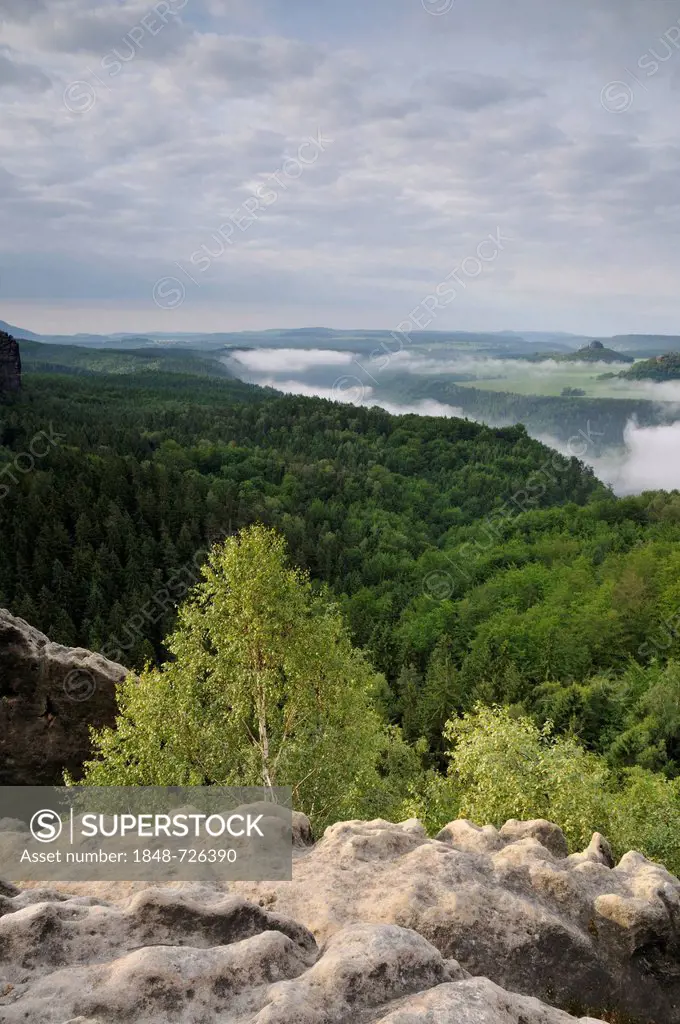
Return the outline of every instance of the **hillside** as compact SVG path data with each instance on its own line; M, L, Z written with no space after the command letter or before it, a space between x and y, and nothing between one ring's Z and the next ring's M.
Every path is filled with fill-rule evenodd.
M635 357L649 357L680 348L680 336L666 335L650 335L633 334L629 335L617 335L601 340L609 343L612 348L624 352Z
M490 391L473 385L463 386L449 375L389 375L386 371L381 382L392 401L407 403L425 400L434 400L461 410L463 414L488 423L500 425L524 424L533 436L550 436L565 445L572 444L575 451L592 456L607 448L622 445L626 425L633 417L643 427L676 420L676 410L674 404L636 398L599 398L517 394L509 390Z
M667 720L636 735L643 716L626 668L632 658L647 672L651 649L644 646L672 610L680 527L676 495L617 500L575 458L565 459L529 438L522 427L493 429L464 420L391 416L387 412L276 394L235 382L148 373L120 380L110 376L80 378L28 376L24 396L13 401L1 419L2 460L10 469L45 424L54 424L58 435L29 473L15 473L0 506L0 602L60 642L103 650L112 660L134 665L163 656L176 601L195 581L209 541L257 520L278 528L287 539L294 562L331 587L340 600L353 637L386 676L385 710L412 738L425 735L434 755L441 747L441 719L436 702L412 705L412 695L433 686L451 687L446 708L464 710L480 699L520 702L533 713L567 724L561 703L576 683L585 729L591 700L599 700L597 725L588 725L588 743L613 760L654 758L655 764L676 772L675 726L664 740ZM637 739L625 755L610 746L612 735L632 730ZM680 654L673 636L662 647L663 662ZM644 687L672 685L649 670ZM614 673L604 690L597 679Z
M15 326L8 323L3 320L0 320L0 331L18 339L28 339L36 341L40 340L40 336L31 332Z
M158 1023L171 995L178 1024L218 1015L239 1024L316 1022L319 997L330 1022L399 1020L458 1022L462 1011L484 1024L570 1024L562 1010L636 1024L679 1024L676 921L680 884L658 862L680 870L680 632L677 615L680 568L680 493L652 493L616 500L582 464L531 439L523 427L492 428L463 419L409 416L272 392L235 381L180 373L87 373L27 373L23 390L0 408L0 531L0 749L4 784L58 781L62 767L84 785L261 784L260 761L280 773L273 784L294 785L296 858L292 882L235 882L133 895L127 882L74 886L94 904L47 889L0 884L0 909L6 941L0 950L0 1012L6 1020L64 1024L64 1013L99 1024ZM27 842L15 819L0 829L0 855ZM240 977L238 1014L214 979ZM25 967L28 948L40 951L39 967Z
M628 370L620 373L620 377L637 380L663 381L680 379L680 352L671 352L666 354L638 362Z
M622 353L607 347L600 341L595 340L574 352L558 357L562 361L571 362L582 361L591 362L628 363L632 363L634 360L633 356Z
M446 534L504 504L553 454L518 428L496 430L465 421L393 416L379 409L360 409L315 399L279 397L242 383L148 373L130 377L26 377L26 400L14 404L2 421L2 460L9 466L46 424L53 423L63 441L50 448L31 474L19 475L0 506L0 524L8 541L0 553L0 596L11 609L60 641L96 647L120 633L136 609L213 537L258 518L282 526L293 544L295 560L339 589L359 595L363 587L393 590L374 622L377 649L389 641L378 636L420 584L417 560L425 549L439 544ZM559 471L531 496L530 508L568 501L584 502L605 488L575 460L556 458ZM135 660L157 651L172 616L164 610L125 644ZM20 571L26 557L34 567L28 575Z
M136 349L108 348L90 349L84 346L49 344L21 339L20 349L24 371L45 373L126 375L140 373L159 372L218 377L231 377L230 372L220 360L198 352L157 347ZM140 339L134 339L138 345Z

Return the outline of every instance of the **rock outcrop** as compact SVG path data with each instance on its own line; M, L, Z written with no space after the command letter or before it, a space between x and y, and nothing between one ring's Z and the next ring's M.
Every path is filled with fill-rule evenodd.
M21 386L21 364L19 346L15 338L4 331L0 331L0 394L13 393L19 390Z
M576 1019L527 996L506 992L485 978L471 978L455 959L447 958L416 931L389 924L356 924L339 929L320 949L313 935L298 923L232 895L220 897L214 892L195 885L179 892L149 889L118 908L95 898L66 898L53 891L28 891L0 899L0 1014L3 1024L209 1024L379 1024L568 1024Z
M297 857L292 883L237 883L238 892L306 925L323 944L338 932L359 922L414 929L446 958L455 958L471 975L487 977L498 985L566 1009L598 1015L613 1008L639 1021L667 1024L680 1021L680 881L638 853L627 853L615 867L607 841L597 834L586 851L569 856L562 831L547 821L509 822L500 830L456 820L431 840L416 820L396 825L381 821L340 823L327 829L322 841Z
M49 641L47 637L24 621L0 608L0 785L39 785L60 784L64 767L76 774L90 752L89 725L113 724L116 709L115 686L127 673L123 667L87 650L67 648Z
M629 852L615 866L607 842L596 833L587 850L568 856L562 832L548 821L509 822L500 830L455 820L431 840L416 820L400 823L351 821L334 825L311 847L304 817L297 815L293 882L148 886L106 883L19 889L0 883L0 1019L7 1024L133 1024L379 1024L564 1024L584 1017L636 1024L680 1024L680 882L660 866Z

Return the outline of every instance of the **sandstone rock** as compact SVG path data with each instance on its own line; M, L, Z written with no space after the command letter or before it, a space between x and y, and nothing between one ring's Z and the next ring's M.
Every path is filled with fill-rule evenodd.
M41 785L60 784L64 767L76 775L83 762L90 754L89 726L113 725L116 710L115 686L127 673L123 667L87 650L67 648L52 642L25 621L0 608L0 785Z
M27 823L19 819L4 817L0 819L0 832L28 832L29 830Z
M637 854L627 854L615 868L607 867L598 836L583 854L557 858L547 846L564 853L560 830L548 823L511 823L497 833L462 822L451 823L434 841L412 827L378 821L340 823L327 829L322 840L295 860L292 883L234 883L234 889L304 923L322 944L355 923L393 924L419 932L447 959L456 959L470 974L485 976L499 985L564 1008L579 1006L594 1014L612 1007L633 1017L662 1024L680 1021L680 883L662 867Z
M317 956L314 973L284 977L298 985L292 997L287 989L273 991L257 1010L277 1021L276 1013L309 1003L326 973L317 964L329 953L328 971L339 949L344 949L343 970L354 972L359 938L374 958L378 945L356 926L396 926L427 941L450 968L453 960L472 975L486 977L498 985L563 1009L597 1016L613 1009L622 1020L658 1024L680 1024L680 881L636 852L627 853L615 867L607 866L609 854L597 834L585 852L558 858L528 828L480 829L468 822L450 822L439 840L429 839L417 821L392 824L380 820L342 822L330 827L316 846L295 848L293 881L150 889L138 883L108 883L69 885L79 896L65 895L66 884L48 890L26 889L14 896L0 897L0 940L16 961L24 947L39 950L28 957L34 977L46 978L60 968L60 956L75 966L106 962L157 943L203 948L231 943L236 932L224 932L229 905L239 920L248 920L248 912L223 901L243 896L265 916L252 918L254 931L279 930L295 943L292 921L321 946L320 954L298 941L303 956ZM510 1021L556 1020L545 1007L531 1016L512 995L495 1018L497 999L485 988L483 1003L477 1005L469 991L459 1010L451 1010L449 987L459 982L442 981L410 1004L404 1021ZM384 1014L402 1012L400 999L415 998L403 992L385 1000ZM74 1012L110 1020L100 1008L77 1004ZM366 1016L347 1017L355 1024L383 1019L367 1005ZM544 840L549 833L554 849L562 849L554 828L538 830ZM88 940L82 960L78 959L79 938L87 925ZM218 914L218 925L207 927L204 906ZM400 940L398 944L408 959L414 949ZM440 1007L439 987L449 993Z
M600 833L594 833L590 843L586 850L571 855L569 859L574 864L587 862L601 864L608 868L612 868L615 862L610 844Z
M456 961L445 961L434 947L415 932L393 926L376 926L363 924L342 930L329 941L315 965L297 980L279 983L270 990L267 1004L257 1018L258 1024L286 1024L293 1021L303 1024L320 1024L327 1020L338 1021L349 1020L358 1008L382 1006L395 998L465 976Z
M480 827L465 819L457 819L444 827L435 838L440 841L449 843L458 849L470 852L490 852L502 849L505 843L498 830L491 826Z
M419 933L394 925L359 924L338 930L321 950L304 927L231 895L226 897L199 885L177 890L150 890L117 907L96 899L68 898L43 890L41 902L25 905L25 892L14 897L14 908L0 919L0 1018L4 1024L206 1024L379 1024L572 1024L576 1019L527 997L507 992L485 979L471 979L455 960L447 959Z
M567 857L568 849L565 837L559 827L552 823L543 819L538 819L527 821L518 821L512 818L501 827L500 834L503 839L512 841L528 837L532 837L536 839L557 858Z
M261 1024L346 1021L358 1024L388 1020L394 1024L426 1022L561 1022L549 1007L520 998L531 996L562 1010L599 1016L613 1011L623 1020L648 1024L680 1024L680 882L659 865L632 851L609 867L610 852L597 834L584 852L557 858L544 843L563 851L555 826L514 823L499 831L454 821L433 841L418 822L344 821L328 828L318 844L294 848L294 881L157 887L119 883L96 883L50 889L5 887L0 895L0 988L11 986L5 1002L15 1016L0 1015L3 1022L30 1020L33 1004L37 1020L62 1024L68 1015L115 1021L201 1022L207 1019ZM251 979L215 1019L209 993L224 973L238 973L240 961ZM274 958L279 977L263 977L264 949ZM145 993L143 1008L123 997L127 985ZM462 978L462 971L491 980L476 986ZM106 1005L85 994L98 988L108 993ZM68 1013L49 1017L55 996ZM176 952L142 957L129 955L159 948ZM164 998L178 1008L174 1018L163 1009ZM164 978L187 978L185 990ZM307 834L304 819L296 818L301 836ZM243 962L232 958L237 945L244 953ZM414 975L421 977L420 989L410 987ZM272 946L269 931L282 935Z
M0 331L0 395L18 391L21 386L21 364L19 346L15 338L4 331Z
M312 846L314 842L310 821L308 817L300 812L293 812L292 819L293 846L302 848Z
M367 1024L571 1024L576 1024L576 1018L540 1003L537 999L507 992L485 978L475 978L454 984L441 985L417 996L406 999L385 1015L374 1016L365 1020ZM592 1018L581 1018L578 1024L597 1024Z

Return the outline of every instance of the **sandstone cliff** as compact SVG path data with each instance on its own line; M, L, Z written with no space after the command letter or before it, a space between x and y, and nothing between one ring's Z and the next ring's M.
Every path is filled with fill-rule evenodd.
M676 1024L680 1019L680 882L661 867L632 852L614 866L606 843L597 834L586 851L568 856L561 830L547 822L509 822L500 830L454 821L435 839L428 839L419 823L347 822L333 826L312 846L303 816L297 816L293 882L147 887L115 883L22 890L0 883L0 1019L7 1024L218 1024L567 1024L575 1020L607 1019L622 1024Z
M0 330L0 394L19 391L21 384L21 363L18 343L12 336Z
M64 767L76 773L90 752L89 725L113 724L115 714L115 685L126 675L123 667L87 650L66 648L54 643L23 620L0 608L0 785L37 785L60 784Z

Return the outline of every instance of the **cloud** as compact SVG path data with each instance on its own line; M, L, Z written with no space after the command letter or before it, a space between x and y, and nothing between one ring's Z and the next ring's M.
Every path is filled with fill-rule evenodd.
M377 405L394 415L400 415L413 414L421 416L453 418L463 418L474 419L460 408L433 400L424 400L409 404L403 404L377 400L373 402L369 401L361 404Z
M613 469L609 481L619 494L634 493L655 489L680 489L680 461L677 456L680 449L680 421L670 425L640 428L633 422L628 422L624 435L626 454L621 464Z
M55 300L41 328L65 330L90 307L92 330L114 330L137 311L141 329L211 329L301 325L320 309L328 326L392 327L398 323L492 231L501 228L516 241L488 272L469 282L432 326L441 329L561 329L590 334L674 331L678 316L680 149L668 127L675 119L680 52L635 90L631 109L618 116L601 105L602 87L624 76L676 18L668 4L629 0L578 0L557 6L541 0L460 0L446 16L433 19L416 0L348 0L342 7L280 0L188 0L161 30L145 30L139 43L130 44L130 33L158 5L142 0L49 0L0 0L4 41L0 64L4 104L0 136L3 167L17 184L22 203L3 211L0 265L22 257L3 293L6 314L16 321L20 301ZM334 142L322 159L280 190L279 198L228 250L170 318L153 306L152 285L183 261L320 127ZM96 302L81 264L106 270L112 294L128 302ZM46 269L40 284L30 259Z
M278 348L280 349L258 348L258 349L234 351L226 360L232 360L251 372L273 375L280 373L303 372L315 367L337 367L351 364L354 358L353 353L329 350Z
M332 387L312 384L294 379L281 379L263 377L256 382L261 386L274 388L285 393L318 398L370 408L379 407L396 416L411 414L420 416L474 419L460 408L433 400L426 399L410 403L396 403L382 399L378 391L372 387L361 382L356 376L340 377Z
M208 75L227 87L230 95L244 97L269 91L278 85L293 83L297 78L311 78L323 60L323 53L319 48L294 40L271 38L264 39L224 36L212 33L196 36L193 45L187 50L186 59L191 72Z
M24 21L29 20L46 9L47 0L3 0L0 4L0 21L8 22L11 21Z
M373 388L362 385L354 378L339 382L337 386L318 385L294 379L282 379L264 376L257 380L258 385L264 387L270 387L287 394L294 394L306 397L316 397L346 404L379 404L367 401L373 393Z
M680 489L680 462L677 455L680 450L680 420L668 425L641 427L631 418L624 429L624 444L622 448L609 450L597 456L586 453L579 457L583 462L592 467L597 477L612 488L618 496L639 494L648 490L671 490ZM547 436L540 436L539 440L566 455L574 454L560 440Z
M8 86L19 87L23 89L42 91L48 89L51 83L50 78L36 66L19 62L14 59L11 51L5 50L4 52L0 51L0 88Z

